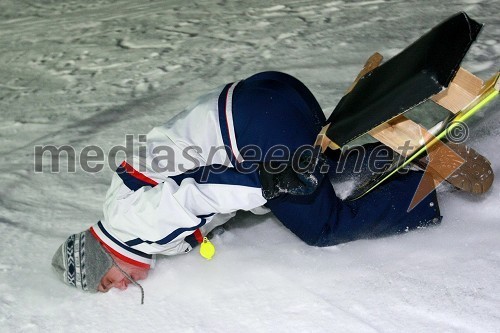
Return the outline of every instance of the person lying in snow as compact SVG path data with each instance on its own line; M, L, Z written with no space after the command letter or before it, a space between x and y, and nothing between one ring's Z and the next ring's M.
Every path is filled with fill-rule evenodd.
M145 157L134 156L133 161L124 161L113 176L103 208L103 219L83 232L72 235L57 249L52 262L58 277L67 284L83 290L106 292L112 288L126 289L127 285L146 278L155 261L155 254L170 255L188 253L196 246L207 242L206 235L216 227L223 224L241 210L262 214L270 211L301 240L312 246L330 246L359 239L385 236L439 223L441 219L436 193L432 192L411 211L406 211L422 176L422 172L412 171L398 175L357 201L343 201L338 198L329 178L336 178L335 166L339 158L338 154L321 155L310 169L314 149L303 149L311 146L326 120L322 110L311 92L296 78L280 72L262 72L238 82L228 84L202 97L193 105L163 125L155 128L147 136L147 152ZM285 160L285 168L278 169L276 163ZM306 164L310 168L298 170Z

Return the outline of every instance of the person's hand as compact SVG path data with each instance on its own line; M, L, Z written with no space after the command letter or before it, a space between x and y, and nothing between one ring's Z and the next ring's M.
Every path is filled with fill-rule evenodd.
M316 150L308 150L304 152L290 164L286 164L283 162L277 162L261 163L259 170L259 175L261 182L263 194L264 198L268 200L275 198L282 194L301 195L308 195L314 192L324 177L324 174L328 172L328 164L325 156Z

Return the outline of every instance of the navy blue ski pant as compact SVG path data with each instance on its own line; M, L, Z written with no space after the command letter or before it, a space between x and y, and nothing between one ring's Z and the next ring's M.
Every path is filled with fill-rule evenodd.
M357 201L343 201L338 198L327 176L325 177L313 194L303 196L283 195L268 201L266 205L284 225L307 244L318 246L327 246L358 239L384 236L407 231L420 227L441 222L441 218L435 191L429 195L411 211L406 212L423 173L415 171L396 176ZM264 72L255 75L239 83L234 92L233 103L233 114L235 130L239 146L253 145L258 147L265 153L278 145L288 147L291 152L304 145L313 145L317 135L326 121L323 111L310 91L298 80L290 75L278 72ZM262 154L262 160L266 160L266 154Z

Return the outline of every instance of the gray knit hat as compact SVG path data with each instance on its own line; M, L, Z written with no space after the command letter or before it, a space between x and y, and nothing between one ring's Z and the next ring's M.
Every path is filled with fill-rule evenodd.
M109 270L113 264L113 260L95 237L87 230L82 232L69 236L67 240L61 245L55 253L52 260L52 265L60 279L65 283L76 288L92 292L96 292L102 278Z

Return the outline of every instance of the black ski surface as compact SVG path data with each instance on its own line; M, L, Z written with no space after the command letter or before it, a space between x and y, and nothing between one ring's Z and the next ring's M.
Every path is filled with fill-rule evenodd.
M421 103L448 86L458 70L463 58L481 30L483 25L471 19L465 12L460 12L436 26L404 50L360 79L352 91L343 97L330 116L327 122L331 124L326 134L327 137L341 147L356 138L381 124Z

